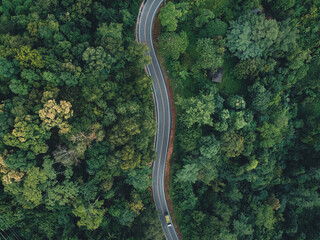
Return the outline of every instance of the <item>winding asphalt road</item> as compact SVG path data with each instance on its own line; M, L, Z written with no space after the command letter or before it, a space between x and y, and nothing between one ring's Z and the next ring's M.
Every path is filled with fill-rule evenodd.
M151 64L147 65L146 68L148 75L152 77L154 81L152 85L153 89L153 93L156 112L157 124L157 131L155 143L155 148L157 160L154 162L152 175L153 179L153 187L152 185L154 199L156 207L159 213L159 217L166 237L169 240L177 240L179 239L173 224L169 227L167 226L164 214L169 214L169 212L165 197L164 186L164 181L166 161L170 137L171 123L171 113L170 104L165 79L154 49L152 38L152 29L155 16L163 0L144 0L138 20L137 31L137 40L141 43L146 43L149 47L152 60Z

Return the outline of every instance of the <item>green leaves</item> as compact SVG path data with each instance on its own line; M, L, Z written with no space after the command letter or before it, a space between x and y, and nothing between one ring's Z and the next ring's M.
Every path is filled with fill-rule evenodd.
M44 66L44 62L41 55L40 54L36 49L31 50L31 47L27 45L25 46L21 46L21 48L15 49L15 57L20 63L20 67L23 68L43 68Z
M41 153L47 152L48 148L45 142L48 138L49 139L51 134L46 131L44 126L39 124L39 121L33 116L28 115L24 118L16 118L15 120L14 129L11 133L7 133L4 137L3 141L6 145L19 148L25 151L30 149L32 151L37 155Z
M0 60L0 77L8 78L12 77L17 70L15 70L15 65L11 62L6 59L1 57Z
M270 230L274 228L274 223L275 225L276 220L274 216L274 212L270 206L268 205L263 205L256 210L256 224L258 227L259 228L267 228L265 229Z
M267 90L266 90L264 86L258 82L256 83L250 87L249 86L249 91L251 94L252 101L252 105L253 109L259 112L264 112L268 109L269 103L271 100L271 93Z
M28 69L23 69L21 73L21 78L22 78L28 81L28 84L31 84L40 80L41 78L34 70ZM44 72L43 78L45 79L50 77L50 73ZM49 79L48 81L50 82ZM55 81L50 81L53 82Z
M245 121L244 116L245 112L241 111L233 111L232 110L230 119L231 121L231 125L235 130L239 130L246 126L247 125L249 124Z
M181 189L180 191L182 201L179 202L178 205L182 210L193 210L195 207L198 201L198 198L193 191L192 185L190 184L185 184L177 183L179 184Z
M5 106L7 105L3 104L0 104L0 138L3 139L4 135L9 131L10 127L14 126L13 125L13 117L5 110L7 110Z
M196 50L198 55L197 66L198 66L203 69L211 69L214 73L217 68L222 66L223 62L223 58L222 57L224 53L225 49L225 41L222 39L215 40L208 38L203 38L205 39L200 39L197 41L197 45Z
M87 172L91 175L93 175L97 174L99 170L103 169L107 164L108 158L108 152L110 147L109 143L104 141L105 142L100 143L96 143L92 145L92 147L88 149L88 158L86 159L87 167Z
M250 58L261 57L270 53L269 48L273 45L277 38L279 33L279 26L277 22L273 19L267 20L264 15L256 15L252 13L248 13L248 14L240 16L237 21L232 21L230 25L230 29L227 35L228 43L227 41L227 46L232 53L239 58L243 60Z
M197 176L198 172L200 169L199 165L195 164L188 164L184 165L183 169L180 170L176 175L176 181L178 182L187 183L185 182L195 183L197 179Z
M20 150L13 154L10 154L6 160L5 161L6 166L7 166L12 169L16 170L19 169L23 171L25 171L31 167L35 166L36 164L35 158L36 158L35 154L32 152L25 152Z
M22 80L12 79L10 82L10 83L9 87L12 92L19 95L27 95L29 92L29 86L21 81Z
M234 229L238 236L244 237L249 235L250 236L254 231L253 227L248 222L249 219L243 214L241 214L239 219L233 221L233 225Z
M180 55L184 53L186 51L188 44L188 38L186 32L181 31L179 34L171 32L161 35L159 42L160 47L160 51L168 58L171 58L175 60L179 59Z
M3 0L0 5L1 18L0 31L0 178L0 228L5 231L7 239L15 238L14 234L24 239L66 239L95 238L143 239L144 232L136 227L145 214L145 209L153 209L148 189L151 185L150 170L150 162L155 159L153 141L156 128L152 98L152 79L145 74L144 65L150 63L150 57L144 54L149 51L147 46L136 42L132 33L140 3L136 1L105 1L100 3L86 0L21 0L9 1ZM115 220L110 214L106 216L106 206L112 206L118 203L120 211ZM152 239L160 238L158 223L154 221L153 226L157 234L149 233ZM186 14L188 10L188 4L179 4L180 11ZM182 40L186 42L186 35L181 34Z
M216 155L217 155L220 149L220 142L218 141L217 140L214 135L210 135L212 136L206 136L201 138L200 141L200 148L199 148L201 155L207 158L211 159Z
M37 206L41 203L42 199L42 191L40 191L45 189L41 189L40 184L42 184L46 182L48 178L47 177L45 173L37 167L32 167L34 168L29 169L26 174L27 175L24 181L23 196L28 203L31 205L24 207L29 208L33 208Z
M49 206L53 207L57 205L61 205L62 206L70 203L78 197L79 191L79 187L77 183L66 181L64 181L63 184L58 184L47 189L47 195L46 204Z
M178 25L179 18L182 17L182 11L176 8L176 6L173 2L169 2L165 5L167 6L162 7L158 16L162 26L166 27L167 31L172 32L176 30Z
M197 28L201 27L205 24L209 22L210 20L214 19L215 15L214 16L213 12L208 9L202 9L200 10L199 11L198 15L195 19L195 27Z
M134 188L138 190L139 191L143 191L151 187L152 182L152 178L150 177L152 173L152 169L148 166L144 166L143 168L139 169L134 169L130 170L128 174L128 179L127 177L126 182L134 186Z
M55 86L61 85L60 84L61 81L57 75L51 72L46 72L48 71L42 73L44 74L42 75L43 79L49 83L53 84Z
M150 55L145 54L150 52L150 51L148 47L145 43L142 43L132 42L129 46L126 52L126 59L134 64L136 64L136 67L140 68L144 68L144 66L149 64L151 63L151 59Z
M175 164L173 187L171 195L182 218L177 220L184 239L212 239L231 240L263 239L267 240L288 238L297 239L316 239L319 235L317 219L319 202L317 181L318 175L312 167L318 168L319 138L319 65L318 61L319 49L319 14L313 0L306 4L300 1L218 0L214 1L208 0L198 8L193 5L187 16L179 18L175 31L185 31L189 42L187 49L180 52L167 41L175 34L161 33L159 45L169 71L168 72L174 91L177 114L175 146ZM221 84L212 83L205 75L223 66L223 79ZM207 103L203 98L211 90L214 97ZM225 43L229 51L224 51ZM227 39L222 38L227 32ZM238 95L230 95L233 91Z
M226 158L235 157L239 156L244 149L244 142L243 137L234 131L233 130L229 130L229 131L223 133L223 134L221 137L221 150L224 155Z
M230 107L236 110L245 109L246 103L247 102L245 102L243 97L238 95L233 95L228 98L228 103Z
M68 86L73 86L73 87L77 85L78 83L78 78L71 74L72 73L66 72L62 72L60 76L60 79Z
M94 230L98 228L101 224L103 219L103 217L107 209L103 208L104 201L100 200L99 202L98 198L94 203L89 203L91 204L86 205L82 203L78 204L75 204L74 207L73 212L76 217L81 218L77 221L77 225L80 227L85 227L89 230Z
M228 24L224 22L219 19L215 19L214 21L210 21L210 22L206 24L206 27L204 31L206 32L207 37L222 36L224 36L227 32Z
M98 38L97 37L96 42L100 45L117 60L121 59L122 55L120 54L123 52L124 48L122 45L124 40L123 39L123 24L111 22L108 26L106 23L101 24L97 30L97 34Z
M183 98L178 99L177 104L181 109L183 113L183 115L181 115L181 120L185 125L186 127L190 128L196 123L200 126L207 125L212 126L213 124L211 116L214 112L215 108L214 97L213 93L206 94L208 95L203 94L199 97L192 97L188 99L181 99Z
M88 70L92 71L96 71L98 72L102 70L106 67L107 67L107 63L105 60L107 55L103 48L100 46L96 48L90 47L85 50L82 56L82 59L87 62Z
M59 133L63 134L66 133L70 131L70 127L66 120L67 120L73 116L73 110L71 110L72 105L71 104L71 103L61 99L60 104L57 104L55 100L50 99L44 104L44 108L39 110L39 116L42 121L43 125L45 126L46 130L49 130L54 127L59 127Z
M280 143L284 139L286 134L289 129L288 122L289 118L288 113L288 109L279 109L279 110L275 112L271 115L270 122L263 122L262 126L257 129L260 133L261 140L260 145L265 148L269 148L275 146Z

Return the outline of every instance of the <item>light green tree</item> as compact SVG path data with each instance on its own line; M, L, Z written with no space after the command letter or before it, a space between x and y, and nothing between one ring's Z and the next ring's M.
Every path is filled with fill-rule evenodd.
M210 94L200 94L200 97L192 97L188 99L186 99L178 98L177 105L181 108L182 112L180 116L179 116L181 120L185 125L186 127L190 128L196 123L200 126L207 125L211 126L213 125L213 121L211 117L211 116L215 111L215 102L213 93L208 93Z
M230 25L230 30L227 34L227 46L231 52L233 52L239 59L244 60L250 58L261 57L264 55L268 55L270 47L272 46L277 39L279 32L279 26L276 20L272 19L271 20L267 20L264 15L257 15L252 13L248 13L248 14L240 16L237 21L232 21Z
M195 21L195 25L193 25L197 28L198 28L202 27L205 24L209 22L210 20L214 19L215 15L214 16L213 12L208 9L201 9L201 11L200 9L197 17L196 17L194 21Z
M186 51L188 44L188 38L186 32L183 31L178 34L173 32L167 33L162 34L159 40L160 50L167 58L171 58L175 60L179 59L180 55L184 53Z
M143 166L145 167L138 169L140 168L131 169L128 174L128 179L127 177L126 182L134 186L134 188L140 191L144 191L145 190L149 187L151 186L152 180L150 176L152 172L151 173L151 168L148 166Z
M0 77L3 77L8 78L12 76L15 72L16 71L14 67L15 67L13 63L14 62L11 62L4 58L0 57Z
M199 148L201 155L207 158L211 159L216 155L217 155L220 149L220 142L218 141L217 140L214 135L209 135L211 136L206 136L201 138L200 141L200 148Z
M194 163L190 164L185 164L182 169L177 172L176 177L176 181L179 182L186 182L195 183L197 179L198 171L200 170L200 166L198 164Z
M214 71L219 67L221 67L223 63L223 55L225 51L225 40L223 39L219 39L215 40L208 38L203 38L205 39L200 39L197 41L197 45L196 49L198 56L198 57L196 65L203 69L211 69Z
M26 200L26 201L30 203L30 206L23 206L27 208L32 208L38 206L42 201L42 190L40 185L45 183L46 182L48 178L45 173L44 171L37 167L33 167L27 171L26 175L27 175L24 181L23 196Z
M132 143L130 143L128 144L122 148L121 152L119 152L119 154L121 157L122 162L121 164L121 168L125 170L126 169L130 169L134 168L140 163L141 159L141 155L139 152L135 151L135 149Z
M271 100L272 95L261 83L257 82L255 84L249 87L249 91L252 101L252 108L257 111L263 113L268 109L269 104Z
M77 0L74 2L76 3L72 5L72 11L76 12L80 15L86 15L84 14L89 13L91 12L91 8L92 0Z
M230 116L231 116L230 118L231 124L230 124L233 129L238 130L242 129L244 127L249 124L245 121L244 116L245 112L243 111L236 111L232 110Z
M173 2L169 2L165 5L167 6L162 7L159 14L159 19L161 23L162 26L166 27L167 31L173 32L174 31L177 29L179 19L182 15L182 11L181 10L176 8L176 6Z
M147 45L143 43L138 43L135 41L129 45L129 46L126 52L126 59L134 64L136 64L136 66L143 69L145 65L146 65L150 64L151 60L151 56L144 53L150 52L150 51Z
M258 207L256 211L256 222L255 222L259 229L264 228L268 230L270 230L274 229L275 226L273 225L276 223L276 219L274 215L274 212L271 206L267 205L263 205L259 207Z
M83 52L82 59L87 63L88 71L96 71L98 72L102 70L106 67L107 67L107 63L105 60L107 55L103 47L100 46L96 48L90 47L89 47Z
M281 126L270 123L264 122L261 127L260 126L257 130L260 132L260 139L261 137L260 146L267 149L272 147L274 146L281 141L282 137L282 131Z
M98 198L94 203L90 203L89 205L85 205L84 203L76 204L74 206L73 212L76 217L81 218L77 221L77 225L80 227L82 226L87 228L89 230L94 230L98 228L101 224L103 219L103 217L107 210L103 207L104 201L100 200L99 202Z
M21 169L19 170L25 171L31 167L35 166L36 164L35 158L36 158L35 154L34 153L30 151L27 152L19 150L14 153L10 154L5 160L5 165L14 170Z
M47 195L46 204L49 206L61 205L65 205L71 202L76 199L79 193L79 187L76 183L69 181L65 181L61 184L57 184L47 189Z
M10 83L9 87L12 92L19 95L23 95L23 96L28 94L29 92L29 86L21 81L21 80L16 79L12 79L10 82Z
M46 72L43 72L42 76L45 81L54 85L55 86L56 86L60 85L61 81L58 76L54 73L48 71L44 71Z
M109 53L116 59L120 59L122 56L124 50L123 43L123 37L122 33L123 29L123 24L111 22L108 26L105 22L98 27L97 32L96 44L100 45L101 46L105 49L107 53ZM114 61L113 58L112 61Z
M21 46L23 47L14 50L16 54L15 57L20 63L20 67L23 68L43 68L44 66L44 62L41 55L40 54L36 49L31 50L31 47L29 46Z
M33 151L36 155L42 153L47 153L48 147L45 142L47 140L50 138L50 132L47 132L44 126L40 124L38 119L34 116L27 115L24 118L18 117L15 120L14 128L12 133L8 133L4 136L3 140L4 144L9 145L7 146L17 147L25 151L29 150Z
M198 161L201 168L198 173L198 180L199 180L208 185L210 185L210 182L218 178L218 167L219 167L221 163L221 157L216 155L210 159L205 157L201 157L198 159L196 160Z
M196 5L198 7L205 3L207 1L205 0L187 0L188 3L189 1L192 5Z

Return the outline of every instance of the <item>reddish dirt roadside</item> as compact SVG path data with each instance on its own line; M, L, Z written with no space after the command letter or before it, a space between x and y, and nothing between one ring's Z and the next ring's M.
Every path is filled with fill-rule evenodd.
M165 192L167 204L170 212L171 217L177 233L178 237L182 240L182 236L179 228L176 222L173 207L169 193L170 181L170 162L173 151L174 139L175 135L176 117L176 112L175 108L174 97L171 86L169 77L168 76L166 72L164 63L164 59L162 58L157 54L158 59L162 67L165 78L170 101L171 113L172 117L171 128L170 138L167 157L166 161L165 178ZM160 22L158 18L158 14L157 14L154 21L153 30L153 39L154 45L156 52L158 52L157 45L159 35L160 37L161 27Z

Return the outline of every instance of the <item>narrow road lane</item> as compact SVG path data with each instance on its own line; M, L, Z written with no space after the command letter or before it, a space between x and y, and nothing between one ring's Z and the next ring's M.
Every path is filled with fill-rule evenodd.
M166 161L170 137L171 123L171 113L170 104L165 79L154 49L152 38L152 29L155 16L163 0L145 0L142 7L137 32L138 30L137 38L140 43L145 43L149 46L152 63L146 66L146 70L153 79L154 80L152 85L156 112L157 124L158 124L156 137L155 148L157 160L155 162L153 166L153 171L152 175L153 179L153 194L156 207L160 214L159 216L165 235L168 240L179 240L173 224L168 228L164 215L165 213L169 214L168 206L167 206L164 189L164 181Z

